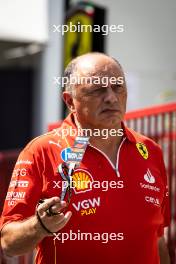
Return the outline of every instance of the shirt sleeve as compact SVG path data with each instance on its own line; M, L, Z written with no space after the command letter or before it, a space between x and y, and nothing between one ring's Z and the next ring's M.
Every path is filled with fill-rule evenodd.
M163 200L161 208L162 215L163 217L163 222L160 227L158 231L158 236L160 237L164 235L164 227L166 227L170 225L171 218L170 207L169 191L167 175L162 152L160 148L160 162L161 174L164 181L164 188L165 188Z
M35 209L40 197L42 189L42 165L41 156L37 148L33 148L33 144L29 144L20 154L17 161L12 174L11 179L5 201L0 224L0 231L4 225L10 222L15 221L22 220L31 216L35 213Z

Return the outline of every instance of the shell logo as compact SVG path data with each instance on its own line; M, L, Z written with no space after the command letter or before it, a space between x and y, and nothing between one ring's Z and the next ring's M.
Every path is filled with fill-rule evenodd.
M90 183L93 182L93 178L91 174L87 171L83 169L76 169L72 177L72 185L74 190L76 194L85 192L93 190L92 189L91 187L92 187Z

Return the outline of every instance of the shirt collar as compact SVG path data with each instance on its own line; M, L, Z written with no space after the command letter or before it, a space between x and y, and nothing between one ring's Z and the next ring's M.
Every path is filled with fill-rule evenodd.
M142 138L142 136L140 134L133 130L127 127L124 123L124 121L122 121L122 128L124 132L124 137L126 137L130 142L134 143L141 142ZM75 113L70 113L66 118L63 123L64 123L64 127L66 124L66 126L70 126L75 129L77 129L77 125L75 123Z
M133 143L141 142L142 140L142 135L141 135L132 129L131 129L126 126L125 126L124 122L122 122L122 126L124 133L124 134L129 141Z

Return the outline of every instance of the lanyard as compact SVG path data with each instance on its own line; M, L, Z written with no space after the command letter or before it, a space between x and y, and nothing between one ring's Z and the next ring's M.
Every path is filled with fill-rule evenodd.
M77 136L75 139L73 146L70 153L68 153L68 157L67 162L61 163L58 167L58 171L62 178L65 183L62 187L61 197L61 201L63 201L68 191L68 202L69 204L72 192L71 186L72 188L72 175L74 174L74 170L79 167L85 153L89 140L90 137L82 136Z

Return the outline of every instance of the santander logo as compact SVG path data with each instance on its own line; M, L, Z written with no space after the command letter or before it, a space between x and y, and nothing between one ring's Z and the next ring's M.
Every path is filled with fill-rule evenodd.
M148 169L146 174L144 174L144 178L146 182L153 184L155 183L155 178L151 173L149 169Z

